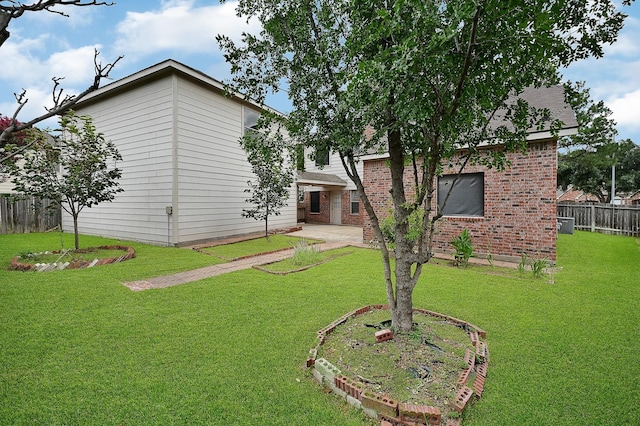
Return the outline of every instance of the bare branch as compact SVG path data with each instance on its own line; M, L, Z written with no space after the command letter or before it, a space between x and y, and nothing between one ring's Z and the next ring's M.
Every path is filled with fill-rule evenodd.
M96 48L94 55L95 76L92 85L79 94L74 96L68 95L62 98L63 89L59 87L59 82L62 78L53 78L54 85L52 93L54 103L53 107L47 109L47 113L37 117L25 123L17 124L17 116L20 111L28 101L25 90L19 95L15 95L19 105L12 117L12 124L5 129L0 134L0 146L3 146L6 141L8 141L12 134L32 127L38 123L52 117L63 113L72 108L85 97L90 93L98 89L102 80L108 78L110 73L117 63L124 57L120 55L114 62L104 65L98 61L99 52ZM0 158L0 164L17 154L25 151L29 147L26 145L19 150L4 157Z
M26 12L46 11L68 17L68 15L62 11L53 8L57 6L111 6L115 3L108 1L104 1L94 0L90 1L86 0L39 0L29 4L24 4L13 0L9 0L10 5L0 5L0 45L1 47L11 34L7 29L11 20L21 17Z

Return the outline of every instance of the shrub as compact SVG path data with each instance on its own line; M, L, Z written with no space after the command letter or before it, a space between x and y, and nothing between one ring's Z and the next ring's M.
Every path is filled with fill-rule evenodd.
M318 246L309 244L304 240L300 240L294 247L294 254L292 258L293 264L300 266L304 266L313 264L319 262L321 259L321 254Z
M469 259L473 256L474 248L471 239L470 235L467 229L464 229L460 235L452 239L451 244L455 250L454 256L456 265L464 267L468 266Z

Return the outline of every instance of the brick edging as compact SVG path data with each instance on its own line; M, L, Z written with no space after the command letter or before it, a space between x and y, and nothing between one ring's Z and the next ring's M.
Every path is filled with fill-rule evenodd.
M121 250L127 252L120 256L109 258L95 259L91 261L76 261L60 263L46 264L32 264L20 262L20 256L12 257L9 270L20 271L29 271L31 270L43 272L48 271L70 269L78 269L89 268L95 266L116 263L131 259L135 257L135 251L131 246L114 245L100 246L94 248L101 250ZM75 253L88 253L91 249L82 249L72 251ZM61 254L62 250L50 252L53 254Z
M342 253L333 255L328 258L318 262L299 268L293 270L285 271L273 271L266 268L264 266L280 262L283 260L277 260L272 262L268 262L260 265L254 265L252 268L263 272L281 276L304 271L317 266L327 263L332 260L349 254L353 254L352 250L351 252Z
M228 243L198 247L193 247L192 249L200 253L218 258L226 261L233 262L235 261L253 258L261 256L273 254L294 249L291 247L287 247L270 251L256 253L237 257L233 258L226 258L222 256L216 255L212 253L206 252L205 249L213 247L217 247L237 243L235 242L230 242ZM323 244L327 242L319 240L308 244L310 245ZM251 239L239 241L238 242L250 241ZM258 239L263 237L251 238L254 239Z
M389 396L365 390L363 384L349 379L336 367L324 358L317 358L319 347L324 344L327 335L334 331L337 326L346 322L349 318L361 315L373 310L387 310L389 305L368 305L342 316L317 332L317 344L310 349L306 364L307 368L312 368L313 377L321 384L327 387L335 394L343 398L351 405L362 410L369 416L380 420L382 426L419 425L441 425L441 413L438 407L403 403L395 400ZM471 401L474 393L478 399L483 392L489 359L488 347L485 341L486 331L466 321L453 317L425 309L414 308L413 311L451 322L468 332L471 343L475 350L468 349L465 358L466 367L461 373L457 383L458 392L449 405L453 410L462 413ZM462 418L449 418L446 425L460 425ZM469 384L471 376L474 380ZM476 375L471 375L472 370Z

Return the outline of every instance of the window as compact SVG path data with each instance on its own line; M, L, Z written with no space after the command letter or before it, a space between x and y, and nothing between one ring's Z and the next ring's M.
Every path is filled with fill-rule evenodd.
M329 165L329 150L327 149L323 149L325 150L320 150L316 151L315 156L315 165L318 166L324 166Z
M461 174L456 181L456 175L444 175L438 179L437 197L439 210L446 216L459 216L484 217L484 173L470 173L468 174ZM446 198L446 203L443 207L443 205Z
M258 120L261 115L256 111L246 107L243 107L243 125L245 133L252 131L256 129Z
M360 201L360 197L358 191L356 190L351 190L350 193L350 213L354 215L359 214Z
M320 192L316 191L314 192L310 192L310 213L320 213Z

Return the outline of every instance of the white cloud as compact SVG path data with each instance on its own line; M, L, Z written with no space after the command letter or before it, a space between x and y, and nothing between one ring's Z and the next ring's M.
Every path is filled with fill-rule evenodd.
M38 87L25 87L26 93L25 98L29 100L18 115L18 121L27 122L36 117L43 115L47 113L45 106L51 107L52 105L51 89L45 89ZM10 116L15 112L18 106L16 102L0 102L0 114ZM42 128L48 127L55 128L57 123L57 118L52 118L40 123L36 126Z
M613 112L612 116L619 126L634 131L640 130L640 89L626 93L624 95L606 101L606 103Z
M2 57L12 59L4 61L0 69L0 78L12 81L27 82L37 78L44 67L37 57L37 53L48 37L44 35L36 39L25 39L15 42L10 39L2 46Z
M44 35L37 39L21 40L17 43L7 42L3 45L3 57L11 58L10 62L6 61L0 69L0 79L22 86L30 86L39 87L50 86L52 77L64 77L61 83L66 86L73 86L79 84L87 85L92 82L94 74L94 49L101 46L84 46L53 53L47 57L39 56L40 47L49 36Z
M637 41L640 37L640 20L636 19L632 16L627 16L623 30L620 33L617 40L614 44L605 47L605 57L612 56L610 55L636 58L640 52L640 46Z
M79 93L92 83L94 75L94 46L86 46L53 53L49 56L38 56L40 52L40 47L46 40L48 36L44 35L37 39L20 40L16 43L9 41L2 46L2 54L12 59L5 62L0 69L0 80L3 86L2 97L0 101L0 113L4 115L12 115L18 106L13 94L21 94L24 88L26 92L25 98L29 100L21 111L18 118L22 121L28 121L47 112L45 106L52 106L53 77L63 77L59 83L59 88L63 88L62 97ZM45 122L45 126L55 126L56 119Z
M85 27L91 24L96 16L99 16L100 11L104 6L95 7L91 6L82 7L69 5L65 6L57 6L52 9L60 13L40 11L36 12L26 12L20 19L29 26L34 27L41 32L45 27L49 30L63 26L70 28L76 28Z
M229 2L219 5L193 8L193 1L177 0L163 2L160 11L134 12L128 12L125 19L119 23L117 30L119 37L115 44L115 51L141 56L150 55L159 51L170 50L192 53L213 53L218 51L217 43L215 39L217 34L224 34L239 41L242 31L258 33L260 27L255 23L246 24L244 18L238 18L235 13L236 2Z
M45 62L51 77L64 77L61 83L72 86L79 84L87 86L92 83L95 74L94 65L94 55L95 49L100 50L101 46L85 46L52 54Z

